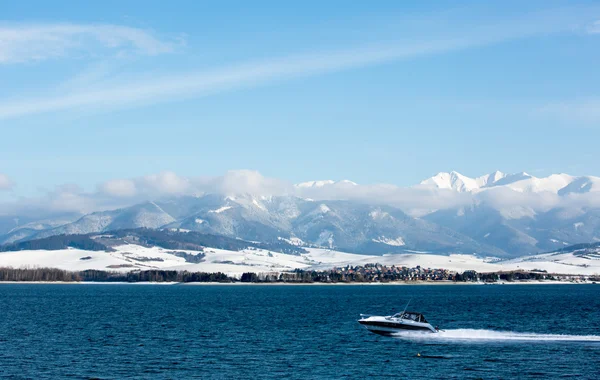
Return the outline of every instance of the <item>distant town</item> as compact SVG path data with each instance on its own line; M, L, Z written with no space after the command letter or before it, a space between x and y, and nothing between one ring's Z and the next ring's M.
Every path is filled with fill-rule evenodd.
M456 272L445 269L434 269L417 266L412 268L401 266L388 266L380 264L367 264L363 266L354 266L350 265L343 267L320 271L312 271L296 270L292 272L275 274L263 273L244 273L239 281L246 282L307 282L330 283L365 283L418 282L482 282L486 283L528 281L532 280L541 281L559 281L596 282L600 280L600 276L592 276L557 274L550 274L543 270L479 273L473 270L467 270L461 273Z

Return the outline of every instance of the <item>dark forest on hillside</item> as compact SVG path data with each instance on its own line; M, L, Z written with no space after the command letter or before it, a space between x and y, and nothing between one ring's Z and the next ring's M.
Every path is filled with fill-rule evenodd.
M58 235L40 239L8 244L0 246L0 251L41 250L56 250L65 249L70 247L84 250L97 251L112 251L111 245L131 243L147 246L157 246L169 249L201 251L206 247L236 251L251 248L261 249L289 254L300 254L306 252L303 248L291 245L283 241L277 241L261 243L250 242L218 235L204 234L192 231L188 232L141 228L106 232L101 234L67 235Z

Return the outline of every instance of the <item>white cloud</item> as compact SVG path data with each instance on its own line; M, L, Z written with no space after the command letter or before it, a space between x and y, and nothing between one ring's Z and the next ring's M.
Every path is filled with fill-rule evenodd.
M600 126L600 97L592 97L573 101L549 104L538 109L536 113L542 116L561 121L562 123L571 124L596 126Z
M65 185L59 187L48 195L47 200L47 206L49 210L63 212L87 212L93 209L94 203L88 194L85 193L81 188L76 185Z
M596 21L590 24L587 28L587 32L590 34L600 34L600 20L596 20Z
M158 174L149 175L136 180L137 185L141 190L150 195L181 195L185 194L191 190L190 182L188 178L178 176L176 173L167 171L168 172L162 172Z
M109 210L127 206L137 202L140 199L134 198L125 198L113 194L111 195L105 193L100 190L96 192L86 192L80 187L74 184L65 184L57 187L38 197L20 197L12 202L6 202L0 205L0 214L9 215L27 215L42 219L46 217L52 217L58 214L71 213L84 214L97 211ZM99 190L103 187L99 185Z
M547 211L561 204L566 198L561 197L557 194L547 191L538 192L534 193L530 192L521 192L515 191L509 188L501 187L493 187L484 191L475 194L474 197L478 202L482 202L496 209L510 209L520 207L526 207L536 211L543 212Z
M428 43L412 43L395 46L386 46L280 58L264 61L251 62L212 70L175 75L158 76L148 80L120 84L107 88L102 87L82 90L63 95L48 95L42 98L0 102L0 119L13 118L28 115L76 108L89 107L117 108L129 106L136 106L166 101L171 101L192 96L205 96L213 93L245 87L255 86L280 80L366 66L393 60L410 58L465 48L473 45L472 41L454 40L442 40Z
M460 193L444 189L437 189L421 187L403 187L387 184L361 185L350 185L341 181L329 186L306 188L296 188L296 195L316 200L348 200L375 204L388 205L402 209L414 215L422 214L432 210L455 207L473 203L472 194Z
M173 172L168 171L136 178L111 180L103 183L98 187L98 192L106 197L133 197L137 200L145 200L163 197L184 195L195 196L210 193L215 193L227 195L251 194L262 195L281 195L293 193L293 185L285 181L262 176L259 172L251 170L230 170L225 175L210 177L188 177L180 176Z
M114 179L116 180L111 180L104 183L100 186L100 191L110 196L121 197L131 197L137 194L137 190L134 181L127 179Z
M155 55L170 52L176 47L177 43L159 39L149 32L141 29L117 25L101 24L75 24L63 23L61 24L6 24L0 25L0 64L10 64L34 61L41 61L73 55L79 56L97 54L98 49L106 49L121 54L127 51L150 55Z
M213 192L231 195L247 193L261 195L281 195L289 193L292 189L292 184L278 179L264 177L258 171L248 170L233 170L227 172L224 176L214 177L211 179L200 179L196 180L196 184L198 191L205 192Z
M5 190L9 190L13 188L14 184L10 178L8 176L1 173L0 174L0 191Z
M117 179L106 181L98 186L98 193L102 195L105 199L116 198L133 198L134 201L139 200L143 200L172 195L185 195L193 192L195 190L191 187L189 178L178 176L175 172L166 171L160 173L129 179Z
M14 202L5 204L0 206L5 214L19 214L41 216L51 213L87 213L99 210L105 206L101 201L101 197L97 194L87 193L81 188L74 184L66 184L57 187L38 198L20 198Z

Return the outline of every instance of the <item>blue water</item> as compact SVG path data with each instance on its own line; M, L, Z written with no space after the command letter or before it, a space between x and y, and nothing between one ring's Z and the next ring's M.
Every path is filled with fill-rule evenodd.
M249 377L274 378L461 378L600 378L600 285L390 286L180 286L112 285L9 285L0 285L0 378L93 378L110 379L133 378L230 378ZM437 336L407 335L390 338L369 333L356 322L359 312L388 314L402 308L412 296L411 310L423 312L430 322L447 331Z

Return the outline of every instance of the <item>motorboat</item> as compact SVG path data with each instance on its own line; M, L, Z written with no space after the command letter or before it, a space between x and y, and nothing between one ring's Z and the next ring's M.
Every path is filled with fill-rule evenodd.
M440 330L436 327L433 327L425 318L421 313L406 311L389 316L377 316L364 314L360 314L361 318L357 321L371 332L382 335L391 335L395 333L406 331L417 331L429 333L436 333Z

